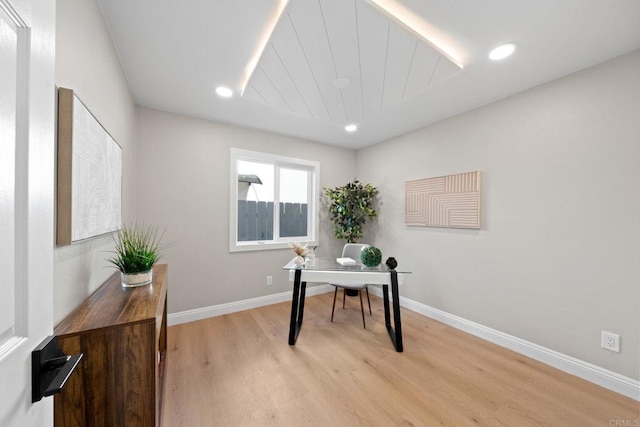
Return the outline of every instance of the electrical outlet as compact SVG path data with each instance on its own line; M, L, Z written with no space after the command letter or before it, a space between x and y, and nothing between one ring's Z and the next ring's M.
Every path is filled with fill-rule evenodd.
M616 334L605 331L602 331L601 336L601 347L608 350L616 352L620 352L620 336Z
M266 286L272 286L272 281L273 283L272 276L267 276L266 281Z

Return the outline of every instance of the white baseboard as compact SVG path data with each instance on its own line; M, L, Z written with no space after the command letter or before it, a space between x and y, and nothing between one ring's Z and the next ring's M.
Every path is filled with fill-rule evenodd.
M289 291L280 293L233 302L175 313L167 315L167 325L171 326L223 315L269 305L292 300L293 291ZM306 296L311 296L334 291L334 287L326 284L306 288Z
M437 309L400 296L401 306L460 330L541 362L633 399L640 401L640 381L616 373L581 360L493 329ZM382 295L381 291L373 292L377 294Z
M401 296L399 304L403 307L443 323L551 366L636 400L640 401L640 382L589 363L493 329L412 300ZM292 299L292 291L277 294L181 312L168 315L168 325L170 326L222 315L272 304L288 301ZM334 291L333 287L327 284L307 288L306 295L310 296ZM370 292L382 298L382 291L380 287L369 286Z

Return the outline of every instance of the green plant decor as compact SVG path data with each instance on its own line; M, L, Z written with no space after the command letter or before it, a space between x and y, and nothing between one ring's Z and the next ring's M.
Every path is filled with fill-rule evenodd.
M338 239L343 239L350 243L356 243L362 236L362 226L370 219L377 218L377 213L374 207L378 193L378 189L370 184L362 184L357 179L341 187L329 188L324 188L324 192L325 198L334 227L335 235Z
M382 259L382 254L379 248L372 246L370 246L363 249L361 253L361 260L364 265L368 267L376 267L381 263Z
M157 227L147 227L135 225L123 227L114 237L115 247L114 256L106 261L114 265L117 269L126 274L133 274L145 272L151 270L153 266L162 256L160 249L160 243L162 239L163 233L159 235Z

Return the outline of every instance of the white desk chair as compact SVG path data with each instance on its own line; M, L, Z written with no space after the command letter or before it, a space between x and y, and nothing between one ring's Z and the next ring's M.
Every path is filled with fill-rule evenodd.
M334 296L331 319L331 322L333 322L337 293L339 288L343 288L343 309L345 308L346 292L348 290L357 290L359 295L363 322L363 327L366 328L362 296L361 290L366 290L367 298L369 307L370 315L372 314L367 284L365 283L353 281L344 281L346 282L330 283L335 289ZM342 257L354 259L358 264L362 263L360 258L362 250L370 246L367 244L363 244L347 243L343 248Z

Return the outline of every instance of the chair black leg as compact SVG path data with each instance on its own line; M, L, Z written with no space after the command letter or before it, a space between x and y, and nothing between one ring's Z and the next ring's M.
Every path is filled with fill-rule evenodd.
M362 297L362 293L360 289L358 292L360 299L361 311L363 323L363 327L366 329L365 319L364 312Z
M346 288L343 288L343 309L345 309L346 292Z
M335 287L333 303L332 310L331 318L331 322L333 322L334 313L336 300L338 288L339 287Z
M369 296L368 287L365 287L366 292L367 296L368 304L370 313L370 317L372 314L370 300Z

